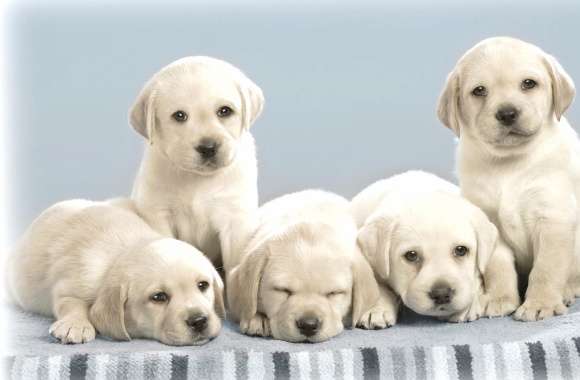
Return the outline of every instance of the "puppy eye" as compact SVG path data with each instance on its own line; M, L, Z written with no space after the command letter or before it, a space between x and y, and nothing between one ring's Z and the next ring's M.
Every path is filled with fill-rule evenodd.
M487 89L483 86L476 86L472 91L472 93L474 96L481 97L487 96Z
M453 254L458 257L462 257L468 254L469 250L467 247L463 246L456 246L454 249Z
M342 295L346 293L345 291L341 290L337 290L335 291L327 292L326 297L330 298L331 297Z
M172 114L172 117L178 122L185 122L188 118L188 116L184 111L178 110Z
M151 295L150 300L156 303L164 303L168 301L169 299L169 297L167 293L163 292L158 292Z
M231 108L227 106L223 106L218 109L217 114L218 117L223 118L230 116L233 112L232 108Z
M286 288L274 288L274 289L276 292L285 293L288 297L293 295L293 293L290 289Z
M405 259L410 262L416 262L419 260L419 256L417 252L415 251L407 251L404 255Z
M521 88L524 90L528 90L533 88L537 86L537 82L531 79L524 79L521 84Z
M197 285L198 289L203 292L207 290L209 287L209 283L206 281L199 281Z

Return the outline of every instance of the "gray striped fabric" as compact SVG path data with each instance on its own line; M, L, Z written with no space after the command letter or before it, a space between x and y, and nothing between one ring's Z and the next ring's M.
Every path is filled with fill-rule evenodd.
M381 378L414 379L580 379L580 337L548 341L513 342L497 344L436 346L426 347L393 347L383 348L369 347L314 351L280 352L273 353L244 350L205 353L201 351L190 352L178 351L108 354L79 354L71 355L6 357L4 365L10 379L155 379L332 379L377 379Z

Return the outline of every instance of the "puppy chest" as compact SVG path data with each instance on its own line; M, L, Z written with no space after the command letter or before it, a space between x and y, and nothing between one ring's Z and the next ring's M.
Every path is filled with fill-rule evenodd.
M192 245L201 251L205 255L215 264L221 260L221 254L219 236L216 230L211 226L210 219L203 213L198 213L193 210L190 212L179 212L174 219L174 236L178 239L186 242Z

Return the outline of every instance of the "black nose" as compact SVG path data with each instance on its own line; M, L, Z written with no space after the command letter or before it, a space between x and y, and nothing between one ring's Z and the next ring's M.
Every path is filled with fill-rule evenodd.
M309 316L307 317L302 317L296 321L296 325L302 335L309 337L315 335L319 331L322 324L320 320L317 317Z
M438 305L442 305L450 303L454 292L449 286L437 286L433 288L428 294L430 298L434 301L434 303Z
M186 320L186 324L195 331L198 332L202 332L206 329L208 324L208 320L207 316L203 315L193 315Z
M218 145L215 141L202 141L195 149L201 156L202 158L207 159L213 158L216 154L217 153Z
M517 120L519 113L513 106L506 106L508 107L503 107L499 109L495 115L495 118L499 121L504 125L507 126L511 126Z

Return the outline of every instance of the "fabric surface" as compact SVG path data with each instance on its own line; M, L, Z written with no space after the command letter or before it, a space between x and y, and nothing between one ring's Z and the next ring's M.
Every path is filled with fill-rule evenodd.
M269 339L245 336L239 333L234 325L226 323L219 337L202 347L171 347L153 341L137 340L126 342L114 342L100 338L85 345L60 345L47 334L52 320L9 307L8 312L8 355L3 358L8 378L91 379L137 378L156 379L250 379L267 378L306 379L310 378L333 379L345 378L364 379L386 378L411 379L449 378L456 379L580 379L580 302L576 302L565 315L538 322L523 323L507 318L485 319L463 324L445 323L404 311L396 327L381 331L348 330L326 342L315 344L295 344Z

